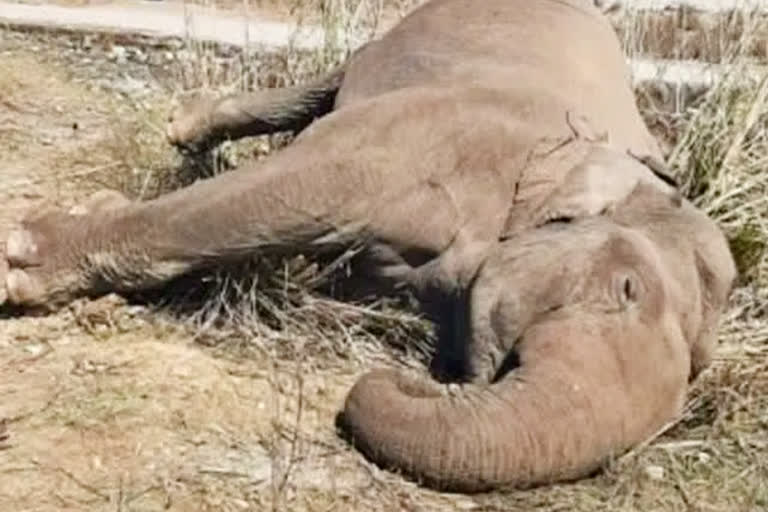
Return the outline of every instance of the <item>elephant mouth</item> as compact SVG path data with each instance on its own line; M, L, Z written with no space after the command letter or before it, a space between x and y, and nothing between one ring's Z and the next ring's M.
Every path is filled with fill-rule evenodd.
M505 355L495 373L492 377L490 383L494 384L499 382L510 373L521 366L521 362L519 353L515 348L511 348Z
M523 329L520 335L515 337L512 341L509 347L505 349L504 355L497 367L490 380L490 384L494 384L500 381L513 371L521 367L521 359L519 351L516 349L521 339L525 338L525 331L528 329ZM560 312L564 309L564 305L559 303L548 307L543 312L536 314L534 319L530 323L529 328L543 322L545 322L555 313Z

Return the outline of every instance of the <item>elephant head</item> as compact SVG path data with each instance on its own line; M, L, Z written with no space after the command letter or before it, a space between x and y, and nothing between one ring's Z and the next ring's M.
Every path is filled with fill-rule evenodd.
M386 467L399 470L428 485L446 490L477 491L502 487L524 487L585 476L609 458L648 438L681 410L688 382L708 362L716 337L718 318L726 303L736 272L727 243L717 226L696 208L647 184L639 184L621 203L600 215L576 219L560 219L501 242L487 258L469 290L470 337L484 337L483 343L504 347L508 357L497 365L496 376L489 382L445 386L389 371L374 371L362 377L351 390L338 420L344 433L365 455Z

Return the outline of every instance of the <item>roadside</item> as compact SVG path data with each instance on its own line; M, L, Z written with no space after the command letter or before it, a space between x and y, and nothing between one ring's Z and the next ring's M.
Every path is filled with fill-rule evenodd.
M15 26L31 26L62 30L73 29L137 34L157 38L189 39L261 51L276 51L290 46L300 51L316 50L329 43L355 49L372 37L379 37L421 0L399 0L371 7L376 2L356 1L331 3L335 8L320 15L314 0L277 1L243 5L221 0L200 2L133 0L109 0L81 2L77 0L41 1L35 3L0 0L0 22ZM609 1L605 8L624 42L635 84L651 81L668 84L685 84L692 88L710 87L725 71L722 64L729 64L736 46L741 59L750 58L749 72L753 77L765 71L765 59L768 54L768 9L755 2L755 10L749 10L743 0L722 0L718 2L658 0ZM676 10L667 8L676 4L693 5L689 10Z

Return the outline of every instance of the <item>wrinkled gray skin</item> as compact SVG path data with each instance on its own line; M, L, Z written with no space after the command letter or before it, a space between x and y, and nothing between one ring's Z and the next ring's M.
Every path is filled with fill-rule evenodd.
M299 132L293 144L271 157L148 202L125 204L122 199L104 195L74 214L44 212L28 219L8 238L0 276L6 301L21 305L57 305L78 295L149 288L189 270L246 254L270 251L339 251L354 240L367 239L367 263L373 277L412 286L440 326L440 345L431 369L437 378L466 382L450 393L432 381L377 370L362 377L350 392L338 423L347 437L372 460L438 488L474 492L504 486L522 487L584 476L605 461L649 437L681 410L688 382L709 362L716 340L717 325L735 276L733 260L718 226L677 194L657 165L659 151L637 112L617 37L589 0L434 0L411 14L379 41L368 44L335 72L301 88L258 92L185 107L169 123L169 138L179 146L206 147L222 139L280 130Z

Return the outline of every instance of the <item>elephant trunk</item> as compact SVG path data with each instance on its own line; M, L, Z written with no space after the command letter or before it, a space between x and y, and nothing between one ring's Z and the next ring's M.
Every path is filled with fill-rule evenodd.
M438 385L405 377L392 371L374 371L361 378L350 391L340 421L347 437L369 458L385 467L400 470L427 485L445 490L479 492L502 487L521 488L584 476L596 469L609 457L648 437L665 423L681 407L685 384L685 370L678 367L672 372L656 371L651 361L632 361L614 349L626 343L593 336L586 340L573 337L566 339L542 339L537 336L562 334L562 329L544 329L520 344L521 366L496 383L484 386L466 385L458 393L445 393ZM648 373L644 382L631 383L635 370ZM627 364L636 366L628 371Z

